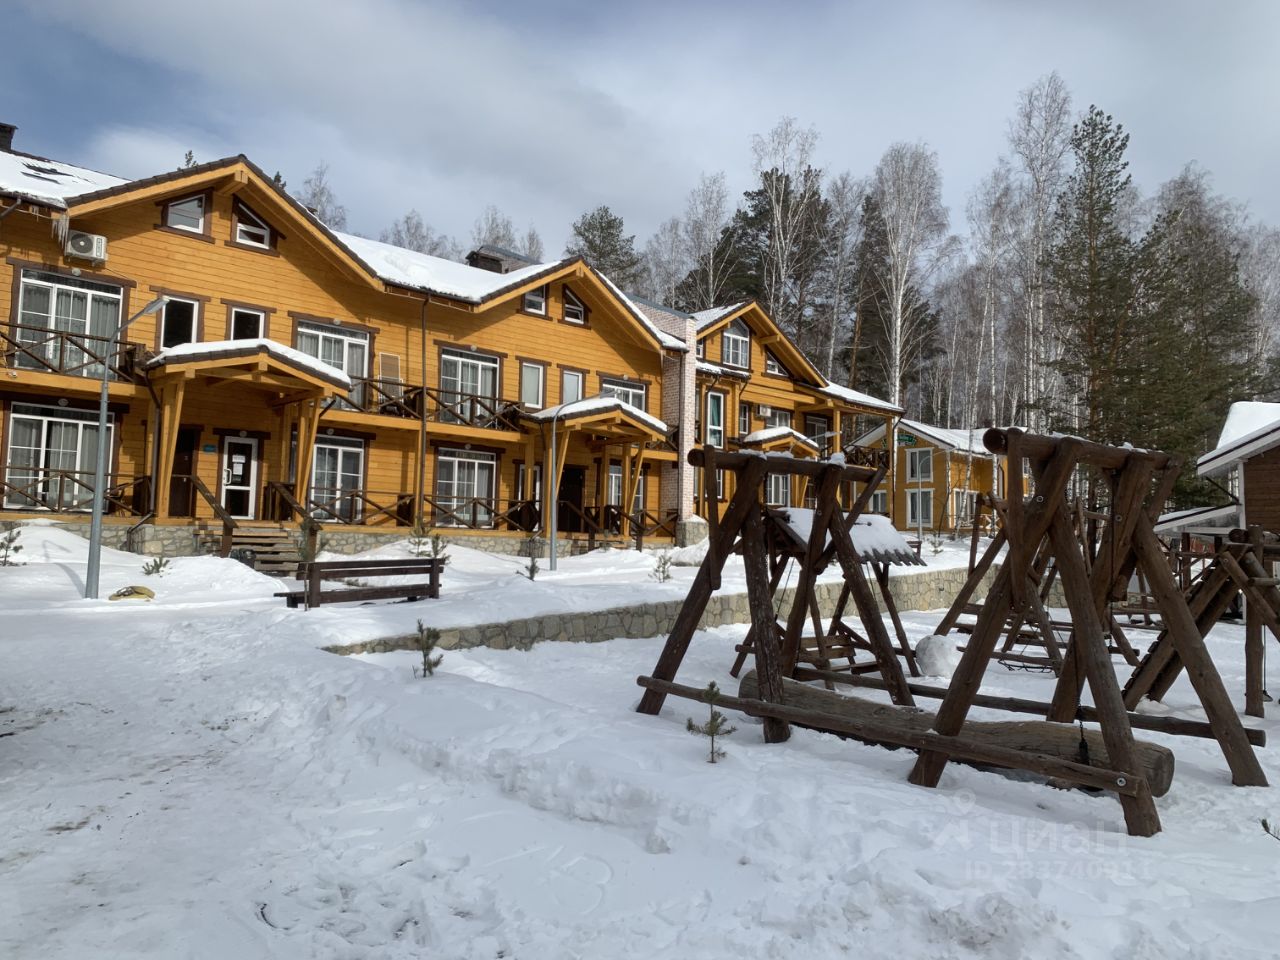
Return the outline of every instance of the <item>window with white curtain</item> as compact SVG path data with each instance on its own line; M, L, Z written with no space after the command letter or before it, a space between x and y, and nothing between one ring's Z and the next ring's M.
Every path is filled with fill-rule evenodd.
M91 510L93 496L93 476L96 466L98 432L96 411L18 403L13 403L11 409L5 478L7 483L5 507L20 509ZM108 457L114 428L109 421L106 438Z
M364 380L368 377L369 361L369 333L338 326L300 320L297 327L295 346L300 351L344 372L354 381ZM355 407L362 408L366 385L360 382L354 382L350 395Z
M15 366L38 369L43 368L90 377L101 377L103 367L93 359L105 356L120 319L122 292L120 287L41 271L25 269L21 272L18 315L19 321L15 336L21 347L11 361Z
M312 516L319 521L356 522L360 519L362 504L353 494L358 493L363 485L364 461L364 441L359 439L324 435L316 440L312 476L311 494Z

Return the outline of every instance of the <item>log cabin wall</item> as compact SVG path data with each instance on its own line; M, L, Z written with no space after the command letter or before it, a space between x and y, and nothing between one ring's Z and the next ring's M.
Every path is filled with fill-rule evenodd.
M1243 465L1243 496L1245 507L1245 523L1260 525L1268 532L1280 533L1280 448L1274 448L1245 461Z

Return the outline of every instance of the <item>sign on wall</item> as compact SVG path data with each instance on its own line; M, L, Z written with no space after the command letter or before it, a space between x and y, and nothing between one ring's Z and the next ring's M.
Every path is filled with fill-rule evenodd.
M912 434L903 432L899 432L897 436L897 444L904 446L913 446L917 444L917 438Z

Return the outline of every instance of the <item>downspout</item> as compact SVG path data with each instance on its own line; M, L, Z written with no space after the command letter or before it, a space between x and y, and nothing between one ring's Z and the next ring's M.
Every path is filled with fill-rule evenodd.
M418 460L416 474L414 522L416 527L425 527L425 473L427 397L426 393L427 337L427 307L430 298L428 294L423 297L420 314L420 372L421 386L418 440Z

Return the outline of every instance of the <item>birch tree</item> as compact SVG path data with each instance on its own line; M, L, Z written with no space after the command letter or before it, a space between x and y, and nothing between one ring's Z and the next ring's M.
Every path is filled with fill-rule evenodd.
M646 245L644 256L644 294L662 305L673 303L676 288L690 272L691 268L684 239L684 225L680 218L672 217L662 223Z
M691 267L685 283L681 283L681 298L686 309L696 312L719 305L727 282L735 266L734 245L725 235L730 219L729 196L723 171L710 174L702 173L698 185L688 194L684 215L681 221L681 237L684 256Z
M948 235L948 213L941 199L941 181L936 154L922 143L896 143L890 146L878 164L871 185L883 230L884 262L877 278L884 300L884 341L882 347L889 401L901 405L913 362L927 349L930 328L928 311L919 309L923 303L923 294L954 248Z
M322 223L334 230L345 230L347 225L345 207L339 202L328 180L328 165L321 163L312 172L294 198L314 214Z
M436 231L425 222L418 210L411 210L381 233L379 239L383 242L417 252L452 260L461 260L462 252L456 241L447 235Z
M1054 204L1063 187L1071 136L1071 97L1061 77L1053 71L1019 94L1015 115L1009 124L1008 141L1022 177L1021 196L1022 229L1018 238L1020 291L1019 330L1013 340L1020 351L1018 401L1015 417L1033 429L1043 429L1057 389L1052 368L1056 358L1054 337L1048 327L1047 299L1050 286L1048 253L1053 242Z
M863 207L868 188L866 180L857 178L846 172L833 178L828 185L826 195L828 210L825 235L823 239L824 255L823 292L815 326L819 334L819 353L813 358L825 376L833 379L836 375L837 345L847 341L849 332L856 320L858 293L858 256L863 237Z
M518 246L512 219L491 203L474 222L472 230L472 240L473 248L489 245L497 246L513 251Z

